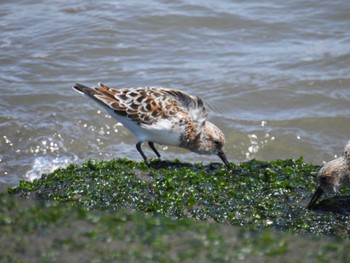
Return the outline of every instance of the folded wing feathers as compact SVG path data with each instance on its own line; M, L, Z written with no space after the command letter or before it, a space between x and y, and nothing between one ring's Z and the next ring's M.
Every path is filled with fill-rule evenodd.
M87 95L103 105L108 107L115 111L118 114L125 116L127 108L125 104L121 101L119 97L126 94L115 94L117 93L101 83L99 83L99 87L90 88L78 83L74 85L73 89L79 92ZM204 104L203 100L199 97L194 97L183 92L177 90L167 89L163 89L164 93L171 96L185 108L186 108L191 116L193 121L199 125L204 125L207 117L207 111Z
M187 108L194 122L198 123L200 125L204 125L205 121L207 117L207 111L204 104L203 100L199 97L194 97L180 91L174 90L167 90L166 92L173 97L182 104L183 107Z

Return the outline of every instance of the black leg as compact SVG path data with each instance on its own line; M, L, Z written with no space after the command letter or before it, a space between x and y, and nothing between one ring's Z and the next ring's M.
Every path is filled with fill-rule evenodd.
M161 157L161 156L155 147L153 142L148 142L148 143L150 147L154 152L160 161Z
M142 150L141 148L142 144L142 143L140 140L136 145L136 147L139 153L140 153L147 165L151 164L150 163L146 156Z

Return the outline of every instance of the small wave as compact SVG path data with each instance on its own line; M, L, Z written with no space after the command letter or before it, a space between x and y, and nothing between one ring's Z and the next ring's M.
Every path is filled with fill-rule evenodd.
M26 172L25 177L27 180L32 181L36 179L38 179L43 175L41 174L46 174L50 173L59 168L63 168L76 161L66 157L52 157L46 156L44 157L37 157L34 161L32 168Z

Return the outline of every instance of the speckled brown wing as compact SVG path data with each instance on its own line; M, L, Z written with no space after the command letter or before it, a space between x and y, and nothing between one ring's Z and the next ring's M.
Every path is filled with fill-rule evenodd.
M114 89L100 83L99 82L99 86L90 88L80 84L75 84L73 88L77 91L85 94L101 104L109 110L113 110L117 115L128 117L136 123L140 125L141 124L150 125L156 122L161 118L168 118L176 114L178 106L175 100L163 93L158 89L149 87L145 88Z
M150 125L157 122L161 119L182 118L189 118L190 115L186 107L175 97L168 93L168 89L157 88L153 87L146 87L144 88L126 89L122 89L117 91L116 98L125 103L127 116L139 124L143 124Z
M205 121L207 114L203 101L200 98L191 96L178 90L149 87L144 88L112 89L100 83L98 87L89 88L77 83L74 87L77 91L83 92L106 107L113 110L117 115L126 116L139 124L143 124L150 125L157 122L160 119L168 119L180 114L180 115L190 117L194 123L195 122L201 123Z
M126 103L127 109L127 116L139 123L150 124L157 122L160 119L167 119L175 117L178 119L185 118L194 123L195 126L200 126L204 124L207 116L207 111L204 105L203 100L198 97L193 97L179 90L151 87L147 87L145 88L138 88L134 89L118 90L119 94L122 94L123 98L121 98L117 93L116 97L120 99L127 99Z

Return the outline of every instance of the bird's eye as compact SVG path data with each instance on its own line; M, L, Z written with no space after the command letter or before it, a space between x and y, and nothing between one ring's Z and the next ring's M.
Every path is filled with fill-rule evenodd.
M221 141L215 140L214 141L215 145L218 146L221 144Z

